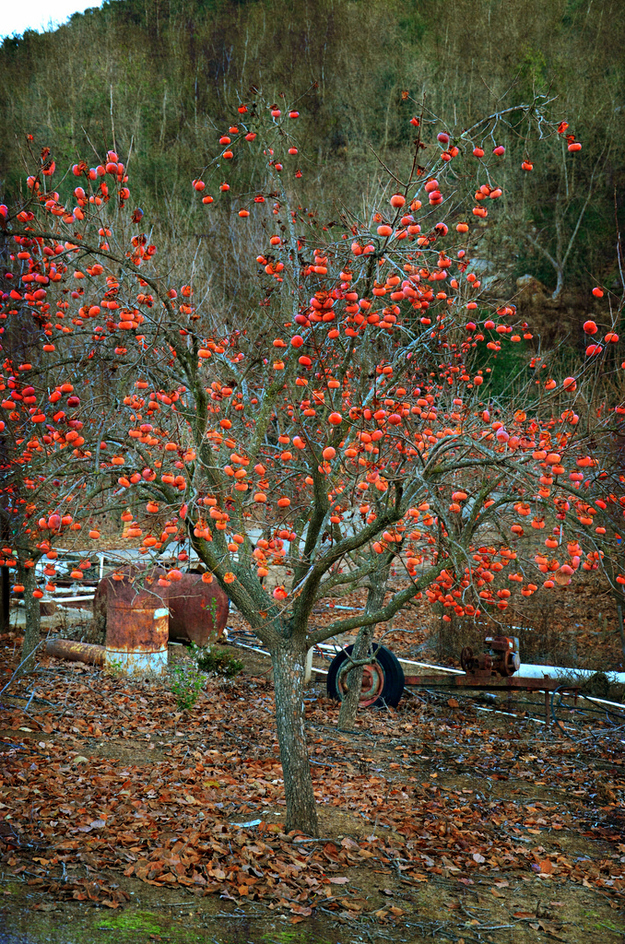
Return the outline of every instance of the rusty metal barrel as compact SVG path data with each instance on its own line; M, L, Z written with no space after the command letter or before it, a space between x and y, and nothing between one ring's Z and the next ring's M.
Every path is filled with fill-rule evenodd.
M167 649L169 629L169 611L167 607L155 607L153 601L139 598L132 600L116 598L109 600L104 663L107 669L131 675L161 675L165 673L167 665Z

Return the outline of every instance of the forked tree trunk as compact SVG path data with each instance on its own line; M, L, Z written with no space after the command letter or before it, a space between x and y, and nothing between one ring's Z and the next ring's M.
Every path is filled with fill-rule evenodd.
M40 642L40 604L38 599L33 596L33 592L36 588L36 578L35 567L29 568L19 568L20 577L24 587L25 621L25 627L21 658L21 663L20 673L33 672L35 665L35 654Z
M318 823L308 751L304 726L304 708L303 699L306 650L304 644L291 639L282 641L272 650L272 660L274 679L277 730L283 774L286 803L286 832L296 829L312 837L318 836Z

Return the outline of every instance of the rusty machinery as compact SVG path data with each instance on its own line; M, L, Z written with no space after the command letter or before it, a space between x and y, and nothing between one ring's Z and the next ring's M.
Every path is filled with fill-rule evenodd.
M545 699L545 713L547 722L551 720L550 696L553 692L566 690L575 693L579 690L579 683L568 684L557 678L526 678L515 674L520 668L519 642L517 637L498 635L485 638L485 651L476 654L468 645L461 652L461 664L464 672L444 677L440 675L405 675L400 664L390 651L379 645L372 657L372 664L377 682L374 694L366 683L361 698L362 706L387 704L394 707L398 704L405 685L420 688L429 688L445 691L463 689L510 693L514 691L543 692ZM340 700L344 693L341 683L351 648L349 647L337 654L330 667L327 678L327 688L329 696Z
M483 652L475 655L471 647L467 646L462 649L460 660L463 670L469 675L482 678L489 678L493 676L510 677L520 668L519 641L517 637L499 635L486 637L485 642L487 649Z

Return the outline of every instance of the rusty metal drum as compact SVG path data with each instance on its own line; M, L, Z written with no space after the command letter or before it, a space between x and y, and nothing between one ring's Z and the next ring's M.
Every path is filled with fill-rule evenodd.
M133 601L117 598L110 599L108 606L105 653L104 664L107 669L130 675L150 675L157 676L165 673L167 665L167 649L169 633L169 609L165 606L154 607L154 603L141 596Z
M209 585L203 582L200 575L196 573L183 573L182 578L171 585L166 601L170 611L170 639L177 641L190 641L201 647L214 642L221 636L226 625L229 609L229 599L215 580Z

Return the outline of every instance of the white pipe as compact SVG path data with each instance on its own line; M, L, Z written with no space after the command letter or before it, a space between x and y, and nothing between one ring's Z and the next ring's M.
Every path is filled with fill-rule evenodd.
M494 713L515 717L509 712L501 711L497 709L488 708L474 705L475 710L485 712ZM545 720L540 719L531 717L532 722L537 723L544 725L547 723ZM570 727L569 725L565 725L566 727Z
M411 665L453 674L462 675L466 674L461 670L456 670L452 668L420 662L407 660L403 659L399 659L400 663L404 665Z
M271 654L265 650L258 647L246 644L240 642L236 642L236 648L243 648L263 654L268 656Z
M612 706L621 709L621 711L625 711L625 705L621 703L618 703L601 699L586 695L585 698L591 702L594 703Z
M421 667L446 672L453 674L464 674L464 672L460 670L456 670L450 667L446 667L403 659L399 659L401 664ZM317 647L323 650L327 650L338 653L344 648L338 644L319 643Z
M305 671L304 680L305 684L309 684L312 678L313 666L313 657L314 647L310 647L307 652L305 666Z
M562 677L567 680L572 677L577 678L589 678L596 674L597 670L570 668L545 665L526 664L522 662L517 675L529 678L557 678ZM609 681L614 683L625 684L625 673L613 672L604 672Z

